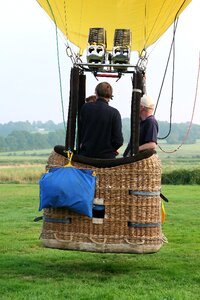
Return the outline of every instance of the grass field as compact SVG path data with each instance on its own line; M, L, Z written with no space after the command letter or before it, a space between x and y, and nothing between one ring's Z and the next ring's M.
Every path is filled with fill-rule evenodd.
M164 143L160 143L159 145L162 149L158 148L157 150L158 154L161 159L164 172L168 172L179 169L189 169L200 168L200 139L199 141L198 139L196 144L189 144L184 145L178 149L179 145L171 145ZM176 151L174 150L179 149Z
M6 182L20 183L31 182L37 182L37 180L45 170L45 166L49 155L52 151L52 149L47 149L43 150L23 151L12 152L8 152L0 153L0 183L2 183L6 178ZM184 145L177 151L173 152L180 145L169 145L163 142L159 144L163 150L162 152L158 146L157 148L157 152L161 160L162 164L163 173L168 172L179 169L193 169L200 168L200 140L198 140L196 144ZM126 146L125 144L120 150L120 154L122 154ZM26 181L28 177L30 177L28 182ZM33 173L32 178L29 174ZM23 174L22 179L20 174Z
M25 151L5 152L0 152L0 166L3 165L8 165L31 164L37 164L46 163L48 157L52 150L53 149L47 149L43 150L39 150Z
M45 166L47 162L48 157L52 150L53 149L48 149L44 150L22 151L12 152L8 152L0 153L0 183L37 183L42 174L45 172Z
M200 224L199 210L200 192L200 186L162 186L162 192L171 200L166 205L167 218L162 230L170 243L164 245L158 253L149 255L127 254L109 254L87 253L75 251L66 251L44 248L39 239L42 223L32 222L35 216L42 215L38 213L39 195L39 187L35 184L0 184L0 210L1 222L0 231L1 235L0 250L0 300L41 300L45 299L94 300L181 300L200 299L200 236L199 232Z

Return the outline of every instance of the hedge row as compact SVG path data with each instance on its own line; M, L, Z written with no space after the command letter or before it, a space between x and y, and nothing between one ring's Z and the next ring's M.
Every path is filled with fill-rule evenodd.
M162 184L171 184L176 185L181 184L185 185L190 184L188 185L196 184L200 184L200 168L196 168L198 169L188 170L185 169L175 170L169 173L162 174Z

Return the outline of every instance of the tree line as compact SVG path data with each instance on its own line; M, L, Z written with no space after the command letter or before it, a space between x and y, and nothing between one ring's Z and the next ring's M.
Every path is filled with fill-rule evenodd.
M49 121L44 123L40 121L35 122L31 123L28 121L24 122L10 122L6 124L0 124L0 152L8 151L29 150L36 149L34 150L51 148L58 144L64 145L65 141L65 135L66 131L62 123L56 125L53 121ZM159 121L159 138L165 138L166 142L170 144L174 144L181 143L185 137L189 127L189 123L172 124L171 128L168 122ZM200 125L193 124L189 135L186 142L191 144L196 143L196 139L200 139ZM124 139L124 143L128 143L130 136L130 119L125 117L122 121L123 133Z

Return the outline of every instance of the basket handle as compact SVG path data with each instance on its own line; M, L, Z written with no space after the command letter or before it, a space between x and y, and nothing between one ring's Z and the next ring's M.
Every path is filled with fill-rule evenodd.
M125 239L126 243L130 244L131 245L142 245L146 242L143 240L140 242L134 242L136 243L130 242L126 237Z
M89 237L89 238L93 243L101 245L106 243L107 239L108 238L104 238L103 242L99 242L95 241L92 237Z
M53 235L56 240L63 243L68 242L72 242L73 238L73 236L71 235L69 240L63 239L58 238L56 233L53 234Z

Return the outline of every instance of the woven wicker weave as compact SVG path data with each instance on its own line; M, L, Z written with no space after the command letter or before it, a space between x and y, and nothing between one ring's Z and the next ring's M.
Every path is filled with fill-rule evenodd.
M44 209L43 224L41 238L45 247L76 250L102 252L141 253L150 253L157 252L163 244L163 237L161 227L161 201L159 193L161 185L161 168L160 161L155 153L150 158L140 160L133 163L118 166L109 168L98 168L75 162L72 164L79 168L89 168L95 171L97 175L96 192L94 202L105 205L105 213L104 218L89 218L65 209ZM53 151L48 160L47 168L63 166L67 163L67 159Z

